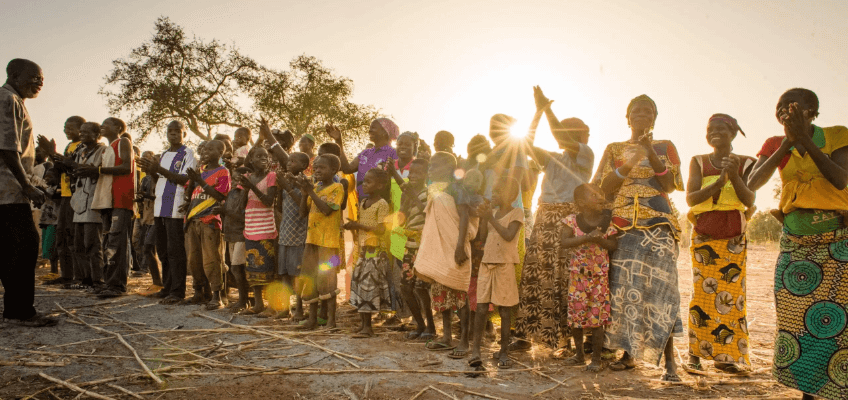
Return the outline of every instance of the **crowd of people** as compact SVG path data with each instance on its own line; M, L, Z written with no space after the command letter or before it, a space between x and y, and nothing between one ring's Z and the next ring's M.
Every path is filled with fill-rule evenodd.
M692 230L690 248L694 284L688 317L689 369L703 370L703 359L729 374L750 370L746 299L746 223L753 213L755 194L778 170L783 186L775 216L783 225L774 289L777 315L773 375L781 384L833 400L848 395L848 296L848 226L848 128L814 126L819 107L817 95L808 89L789 89L778 100L775 116L784 133L767 139L756 157L733 154L732 142L743 129L730 114L713 114L706 122L706 141L713 151L692 158L686 187L677 150L671 141L653 137L659 107L645 94L627 104L625 118L632 137L606 146L593 178L594 151L587 145L590 129L578 118L557 119L542 89L532 88L537 110L526 135L513 135L515 119L502 113L491 116L488 136L476 135L467 142L467 159L454 154L454 134L438 131L431 148L414 132L403 132L387 117L371 122L366 149L347 149L346 135L330 123L324 130L331 141L317 146L315 137L273 129L261 118L256 136L247 126L192 147L186 145L187 127L178 119L167 124L168 147L159 154L138 151L123 121L112 116L98 124L73 115L63 125L69 143L61 150L44 136L35 140L23 100L36 97L43 83L41 69L30 61L17 59L7 65L7 81L0 91L0 241L11 246L1 270L5 294L4 319L25 326L54 326L57 320L38 314L32 305L40 228L42 256L56 278L45 282L107 298L125 295L129 277L150 274L155 287L145 295L161 298L161 304L195 304L213 310L225 307L240 314L290 319L301 329L335 328L340 286L361 320L353 338L373 338L373 320L382 313L410 319L415 327L403 336L456 359L467 358L470 370L483 370L481 346L484 336L494 336L492 320L500 317L500 348L494 355L499 369L513 366L508 353L530 349L532 342L549 347L566 365L586 365L588 371L633 369L637 360L665 366L664 381L680 381L672 337L684 335L677 271L682 227L669 193L685 190ZM560 150L535 147L536 126L545 116ZM193 296L186 298L187 273L192 275ZM460 319L459 341L452 334L454 316ZM345 248L345 232L353 234L353 252ZM539 203L534 213L532 203L541 176ZM340 285L337 276L344 270L350 285ZM434 316L441 316L442 334L438 336ZM228 301L231 287L239 293L237 301Z

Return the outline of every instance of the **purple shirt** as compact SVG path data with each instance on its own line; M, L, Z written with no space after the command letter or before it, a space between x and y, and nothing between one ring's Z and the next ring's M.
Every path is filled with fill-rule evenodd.
M358 170L356 178L357 192L360 199L364 197L361 186L365 175L371 168L376 168L378 164L385 161L390 158L396 161L397 157L395 149L390 145L386 145L380 148L374 148L366 149L359 154L359 161Z

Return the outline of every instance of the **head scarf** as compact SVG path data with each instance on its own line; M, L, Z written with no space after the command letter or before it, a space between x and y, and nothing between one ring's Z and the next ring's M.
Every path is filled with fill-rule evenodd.
M400 133L399 128L394 122L387 118L377 118L376 121L381 125L384 130L388 135L391 141L396 141Z
M301 137L309 139L314 145L316 141L314 137L312 134L307 134L309 133L305 134Z
M643 94L638 96L631 100L627 107L626 117L629 118L632 109L636 104L640 102L645 101L649 102L652 106L654 111L655 118L658 114L657 107L655 103L648 95Z
M733 131L734 135L738 132L745 136L746 136L744 132L738 124L737 120L729 115L720 113L716 113L711 116L708 122L716 121L720 121L726 123L730 128Z

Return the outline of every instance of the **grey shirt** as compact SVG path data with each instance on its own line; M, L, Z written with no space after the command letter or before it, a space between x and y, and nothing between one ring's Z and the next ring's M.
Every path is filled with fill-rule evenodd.
M32 176L32 171L34 164L35 150L34 139L32 133L32 122L24 104L24 101L11 85L5 84L0 89L0 150L14 151L19 152L24 173L28 177ZM29 204L29 200L23 193L21 186L7 165L0 159L0 205L11 204Z
M580 185L589 181L594 163L594 153L589 147L580 143L577 153L571 154L566 150L560 154L551 152L547 163L544 167L544 177L542 181L540 203L568 203L574 201L573 195L574 189Z

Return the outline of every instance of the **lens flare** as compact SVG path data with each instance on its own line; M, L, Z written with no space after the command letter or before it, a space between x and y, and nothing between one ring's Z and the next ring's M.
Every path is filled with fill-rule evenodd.
M459 168L454 171L454 178L458 180L459 180L463 179L466 173L467 172L463 169Z

